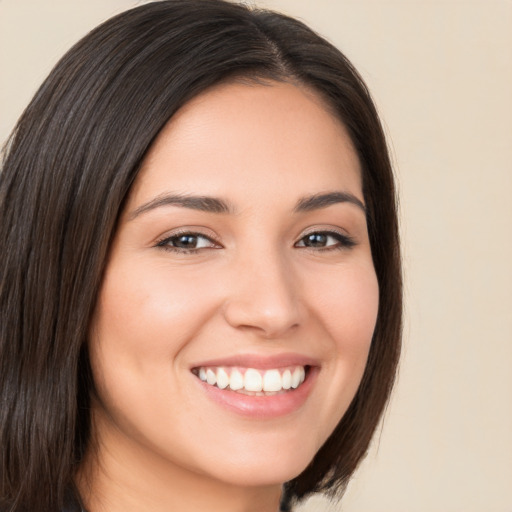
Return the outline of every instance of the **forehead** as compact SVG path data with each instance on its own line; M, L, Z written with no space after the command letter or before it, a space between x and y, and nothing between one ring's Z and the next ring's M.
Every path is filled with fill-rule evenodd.
M193 99L175 114L163 129L150 149L134 186L130 202L142 202L164 192L198 193L221 196L232 194L242 199L249 190L268 196L277 191L283 200L289 193L291 202L296 196L342 188L356 195L362 200L360 164L351 140L341 121L332 114L320 96L308 89L288 83L272 82L266 84L229 83L210 89Z

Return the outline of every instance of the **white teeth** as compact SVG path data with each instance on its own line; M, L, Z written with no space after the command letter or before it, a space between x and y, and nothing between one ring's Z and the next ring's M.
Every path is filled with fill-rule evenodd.
M228 388L233 391L247 392L259 394L280 392L299 387L305 381L305 369L302 365L282 370L275 369L265 370L258 370L251 368L247 368L244 373L236 368L229 369L224 367L212 368L201 367L196 371L196 375L203 381L213 386L223 389Z
M220 389L224 389L228 386L230 382L230 378L226 372L223 368L219 368L217 372L216 379L217 377L217 385Z
M231 372L229 385L230 389L234 391L242 389L244 386L244 376L236 369Z
M298 387L301 381L301 368L296 368L293 373L292 375L291 382L291 387L295 389L296 388Z
M291 388L292 377L291 374L290 370L285 370L282 377L282 385L283 389L287 390Z
M216 374L210 369L209 368L206 372L206 379L207 383L211 385L215 385L216 383Z
M245 390L257 392L262 391L263 387L263 380L261 374L257 370L251 369L247 369L244 376L244 386Z
M279 370L270 370L265 373L263 379L263 390L267 392L276 391L280 391L282 388L282 379Z

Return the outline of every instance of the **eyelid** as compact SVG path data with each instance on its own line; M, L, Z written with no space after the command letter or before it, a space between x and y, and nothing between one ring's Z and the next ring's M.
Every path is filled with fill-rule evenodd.
M311 234L318 233L337 234L341 236L348 237L350 236L347 231L341 228L332 226L321 225L317 226L313 226L306 228L300 236L302 238Z

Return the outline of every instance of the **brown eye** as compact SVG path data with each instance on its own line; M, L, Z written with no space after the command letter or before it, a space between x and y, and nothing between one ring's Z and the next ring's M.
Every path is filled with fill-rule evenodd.
M207 248L216 248L219 246L212 239L202 234L189 232L191 233L179 233L166 238L157 243L157 247L161 247L161 248L185 253L191 251Z
M316 232L310 233L302 238L295 246L300 247L324 249L349 248L354 246L355 244L354 240L348 236L340 233L323 231L324 232Z
M181 235L177 237L172 238L167 242L174 247L186 249L196 249L200 238L196 235L186 234L188 235Z
M321 233L313 233L303 238L304 245L308 247L325 247L328 242L328 235Z

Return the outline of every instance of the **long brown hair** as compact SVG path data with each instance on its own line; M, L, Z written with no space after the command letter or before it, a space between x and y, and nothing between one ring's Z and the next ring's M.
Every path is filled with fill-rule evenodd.
M87 447L90 435L89 397L93 386L87 350L87 334L109 247L123 203L152 142L173 114L190 99L217 83L235 78L282 80L306 85L321 94L348 130L363 168L363 187L371 247L380 290L379 314L365 374L349 410L304 473L285 485L286 502L294 502L315 491L341 493L365 453L390 395L399 356L401 328L401 277L395 191L391 166L381 125L367 88L353 66L339 51L300 22L277 13L252 9L220 0L167 0L143 5L115 17L94 30L65 55L47 78L18 122L5 151L0 179L0 442L0 503L13 512L32 510L55 512L60 508Z

